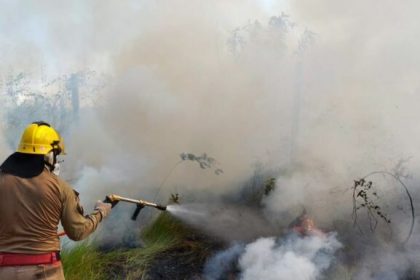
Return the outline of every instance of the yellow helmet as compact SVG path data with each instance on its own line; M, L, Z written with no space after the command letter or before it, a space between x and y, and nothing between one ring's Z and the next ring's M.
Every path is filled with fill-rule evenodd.
M63 140L57 131L53 128L47 123L43 122L35 122L27 126L22 135L17 151L18 153L33 154L45 155L52 151L53 151L55 155L61 154L65 154L64 148L64 144Z

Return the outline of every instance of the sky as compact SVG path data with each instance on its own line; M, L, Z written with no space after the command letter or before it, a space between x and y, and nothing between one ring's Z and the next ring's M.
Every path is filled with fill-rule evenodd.
M142 27L139 23L138 12L148 10L153 13L158 4L154 4L147 1L123 1L117 5L112 1L95 1L89 2L78 0L69 2L57 1L7 1L1 0L1 6L0 33L2 37L0 41L0 48L3 54L2 72L12 69L16 71L23 69L30 69L37 72L41 66L48 73L54 74L80 70L81 67L92 68L97 71L112 72L112 58L132 40L142 32ZM219 22L215 19L215 23L226 32L235 25L240 25L250 19L263 18L285 10L289 5L284 1L276 2L269 0L262 1L248 1L247 5L238 5L238 1L214 1L215 5L224 13L229 14L229 18L225 18ZM181 1L180 5L188 3ZM166 1L157 1L161 3Z

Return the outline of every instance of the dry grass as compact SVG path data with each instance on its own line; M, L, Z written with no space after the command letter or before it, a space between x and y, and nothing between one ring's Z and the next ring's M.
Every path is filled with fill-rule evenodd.
M177 267L176 270L185 270L183 271L174 271L174 273L189 273L185 269L198 268L203 264L212 250L213 244L208 242L198 233L190 229L174 218L166 213L161 213L153 223L142 232L142 239L145 247L139 248L103 252L93 245L82 242L77 246L71 250L67 250L63 252L63 261L66 279L70 280L129 279L153 279L153 275L157 270L166 269L169 267Z

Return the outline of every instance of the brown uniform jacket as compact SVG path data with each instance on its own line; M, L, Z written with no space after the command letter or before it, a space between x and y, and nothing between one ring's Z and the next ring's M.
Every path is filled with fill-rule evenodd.
M80 240L85 238L96 229L102 217L99 211L95 211L90 215L84 216L82 207L79 204L78 193L74 191L70 185L45 168L39 175L31 178L24 178L5 173L0 172L0 252L37 254L47 252L60 251L60 242L57 233L58 225L61 219L62 225L69 238L73 240Z

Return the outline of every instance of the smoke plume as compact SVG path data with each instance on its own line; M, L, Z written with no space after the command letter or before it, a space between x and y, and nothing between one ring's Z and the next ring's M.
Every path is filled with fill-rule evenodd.
M214 256L209 259L204 268L204 275L205 279L210 280L215 280L220 279L225 276L230 272L236 272L235 267L239 258L245 251L244 245L240 244L235 244L229 248L218 253Z
M4 157L15 149L21 130L29 122L40 119L50 122L61 130L65 138L68 154L63 165L63 177L71 182L80 193L85 209L90 209L94 202L111 193L154 200L159 188L158 202L166 203L171 193L178 193L187 201L230 194L241 188L241 182L252 179L255 162L274 170L277 183L273 192L262 200L267 220L284 228L304 207L322 229L337 231L344 245L354 245L345 264L361 275L378 278L374 271L401 278L407 273L387 263L416 263L419 254L410 249L401 249L401 242L407 234L407 198L396 181L374 177L383 207L393 217L389 226L380 222L376 231L363 234L352 227L352 181L377 170L394 172L400 161L404 161L404 172L397 172L407 185L415 200L419 198L419 155L420 132L418 125L420 47L418 17L419 1L408 0L403 4L390 1L276 1L177 1L124 1L116 5L114 1L52 1L30 2L1 1L0 24L2 62L0 66L1 114L0 155ZM176 165L182 152L211 155L222 165L224 173L217 177L212 170L199 169L192 161ZM284 257L270 239L263 239L267 253L284 261ZM382 253L390 257L371 268L360 264ZM417 227L406 248L410 248L419 238ZM78 73L86 78L76 82L70 76ZM362 227L369 220L359 217ZM312 261L305 261L309 270Z
M322 279L325 273L334 261L334 253L343 246L336 238L336 234L330 234L324 237L314 236L301 237L291 234L286 237L277 239L273 237L261 238L253 242L246 245L242 245L237 244L226 250L219 253L209 260L206 265L205 274L206 279L212 280L223 279L230 273L233 275L240 274L239 279L247 280L250 279L268 279L285 280L290 279L309 280ZM238 267L238 272L235 268L235 263Z

